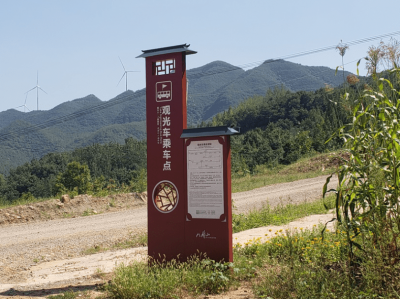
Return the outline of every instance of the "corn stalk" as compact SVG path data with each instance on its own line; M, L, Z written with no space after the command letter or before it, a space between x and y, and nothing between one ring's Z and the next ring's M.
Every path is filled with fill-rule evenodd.
M336 189L327 190L327 186L333 174L328 177L323 189L324 198L328 192L336 192L336 217L341 227L347 234L349 265L356 265L365 260L379 258L384 265L392 265L398 263L400 254L399 246L400 216L399 198L400 186L399 174L400 162L400 93L388 79L380 78L376 90L365 90L355 103L352 120L350 124L339 129L337 133L345 142L345 149L349 154L343 158L342 165L337 172L338 184ZM391 73L400 74L400 69L394 69Z

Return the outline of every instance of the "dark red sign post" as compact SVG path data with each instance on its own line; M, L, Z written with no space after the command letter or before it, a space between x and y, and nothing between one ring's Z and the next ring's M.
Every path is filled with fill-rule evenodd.
M192 136L192 132L185 132L190 135L182 134L187 126L187 100L186 55L195 54L187 44L177 46L148 50L138 57L146 58L146 110L147 144L148 224L148 255L158 260L169 260L178 258L183 261L188 257L199 252L206 253L211 259L232 261L232 246L230 184L230 160L229 137L214 137L208 139L203 136ZM210 153L220 155L222 162L203 165L200 169L195 168L198 162L196 153L205 156ZM214 179L219 183L214 184L207 171L209 165L213 167L218 164ZM215 202L202 206L201 201L213 200L214 196L218 198ZM209 143L206 148L198 146L200 140ZM202 189L207 188L208 195L200 194ZM202 186L198 180L203 180L207 178L206 184ZM187 158L194 162L188 164ZM229 163L229 166L220 166ZM221 185L224 189L221 194Z

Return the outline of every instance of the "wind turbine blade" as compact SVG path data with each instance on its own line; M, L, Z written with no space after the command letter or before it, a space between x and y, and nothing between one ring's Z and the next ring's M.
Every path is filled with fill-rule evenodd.
M18 106L13 109L15 109L26 106L24 105L20 105L22 106Z
M125 71L128 72L141 72L139 71Z
M117 85L118 86L121 81L126 74L126 72L124 72L124 73L119 81Z
M126 71L126 70L122 62L122 61L118 55L119 61L120 59L121 64L123 67L124 71Z
M27 91L26 94L33 90L37 88L37 86L35 86L35 87Z
M24 105L26 105L27 97L28 94L26 93L25 101Z
M41 87L38 87L38 88L47 94L46 90L45 92Z
M32 111L25 105L24 104L24 108L25 108L30 112Z

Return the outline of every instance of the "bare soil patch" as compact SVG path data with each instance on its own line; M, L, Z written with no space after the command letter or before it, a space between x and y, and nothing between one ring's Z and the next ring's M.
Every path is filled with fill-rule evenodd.
M125 194L110 195L105 197L94 197L90 195L79 195L66 201L59 199L51 199L46 201L0 209L0 226L4 225L22 223L30 223L63 218L73 218L111 212L119 211L142 206L145 206L147 202L147 193L127 193Z

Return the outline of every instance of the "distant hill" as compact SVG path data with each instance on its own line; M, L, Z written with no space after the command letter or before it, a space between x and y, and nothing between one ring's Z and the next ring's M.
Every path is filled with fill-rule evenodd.
M235 106L242 101L254 95L265 95L266 91L271 88L282 86L291 91L313 91L322 88L327 84L333 87L343 84L343 80L342 76L335 76L335 70L325 67L314 67L306 66L281 60L268 60L259 66L250 70L246 71L239 69L224 73L224 70L235 69L233 65L218 61L206 65L200 68L188 71L189 85L188 114L189 121L197 123L210 118L217 113ZM221 73L215 75L209 74L197 80L194 72L205 73L212 73L213 71ZM349 75L349 72L345 72L345 76ZM195 79L190 80L191 76ZM208 88L208 82L211 88Z
M96 143L123 142L126 137L145 138L145 88L136 92L127 91L108 101L104 102L93 95L63 103L48 111L34 111L25 113L11 109L0 113L0 173L7 173L9 169L36 158L41 158L45 153L66 151ZM312 91L323 87L327 84L336 87L343 83L342 76L335 76L335 70L324 67L311 67L289 62L282 60L270 60L253 69L246 71L222 61L215 61L198 68L188 70L187 77L189 82L188 97L188 124L195 125L210 118L218 113L236 105L248 98L255 95L265 95L268 89L278 86L283 86L291 91Z
M133 137L140 139L145 138L145 98L137 100L133 91L128 91L107 102L103 102L93 95L63 103L48 111L35 111L24 113L12 109L0 113L0 161L0 173L7 173L9 169L22 164L34 158L39 158L50 152L62 152L96 143L103 143L114 142L123 143L126 138ZM44 129L36 130L37 125L47 124ZM108 105L104 110L101 105ZM128 115L130 110L132 115ZM121 99L125 101L120 103Z

